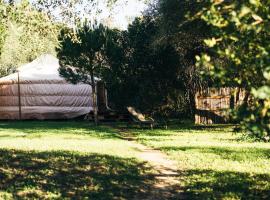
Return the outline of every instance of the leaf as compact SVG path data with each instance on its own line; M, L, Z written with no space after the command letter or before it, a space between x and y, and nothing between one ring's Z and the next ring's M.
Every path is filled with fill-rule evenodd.
M254 89L253 87L252 91L252 95L253 94L255 98L262 99L269 99L270 97L270 87L268 86L263 86L258 89Z
M251 12L250 8L246 6L243 6L241 9L239 16L241 18L245 16Z
M255 14L252 14L252 18L256 21L255 24L257 24L263 22L263 19L259 16Z
M267 68L266 71L263 72L264 77L268 80L270 80L270 68Z
M260 4L260 1L258 0L249 0L250 4L257 6L261 5Z
M217 44L217 40L214 38L210 38L212 39L208 39L204 40L205 44L209 47L213 47Z

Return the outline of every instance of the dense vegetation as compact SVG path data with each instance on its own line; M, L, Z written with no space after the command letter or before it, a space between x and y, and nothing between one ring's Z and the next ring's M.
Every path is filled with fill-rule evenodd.
M126 30L118 30L99 24L89 16L98 14L97 0L51 0L20 0L0 0L0 77L10 74L20 65L33 60L42 54L47 53L56 55L60 62L59 74L72 83L84 82L92 86L92 99L96 97L94 77L104 80L108 89L110 107L118 111L132 105L151 116L168 119L165 129L158 127L153 130L127 126L123 123L95 126L87 121L50 121L36 122L30 121L0 122L0 199L167 199L168 192L189 199L270 199L270 142L270 61L269 57L270 19L270 0L154 0L147 10L130 24ZM195 106L194 97L197 90L209 86L243 88L245 93L244 103L231 112L237 125L219 125L201 126L184 122L178 118L193 119ZM104 0L110 7L118 0ZM255 141L242 135L246 133L261 141ZM88 13L87 17L80 17ZM94 105L96 118L97 111ZM163 192L163 196L157 192Z
M77 79L82 79L86 74L102 78L106 83L109 93L109 101L112 108L119 110L131 105L150 115L161 117L193 118L195 106L194 97L198 89L207 86L225 86L243 88L247 91L244 105L238 108L236 120L242 124L244 128L258 138L268 141L270 132L269 123L269 46L268 42L269 34L269 0L232 1L219 1L211 0L207 1L163 0L153 1L144 15L134 20L127 30L117 30L104 27L106 33L94 42L87 37L100 28L88 17L94 15L95 1L89 1L87 5L81 1L49 1L37 0L30 3L26 0L18 2L0 0L0 76L10 73L20 65L34 59L44 53L56 54L56 48L62 65L68 64L77 67ZM101 48L93 51L92 55L83 55L94 44L99 44ZM80 63L88 63L84 59L92 60L96 64L80 67ZM94 8L83 20L79 15L88 13L89 6ZM113 6L116 1L106 1L109 6ZM54 9L61 10L58 14L54 14ZM74 74L64 76L69 80ZM74 51L66 51L74 48ZM76 8L86 8L80 10Z
M212 31L205 43L211 48L209 53L203 54L198 60L198 64L206 68L207 73L221 85L238 87L243 88L247 91L247 101L239 108L238 117L244 129L250 132L254 137L270 141L270 109L269 101L270 97L270 89L269 84L270 76L269 69L270 61L269 57L270 47L268 41L270 37L269 25L270 21L270 2L266 0L235 1L209 1L211 8L205 8L201 13L201 18L211 26ZM216 62L211 59L213 55L217 56L223 62Z
M58 24L54 24L48 17L47 15L39 12L32 7L29 2L25 0L18 4L7 4L0 0L0 19L1 17L0 26L0 75L2 76L7 74L15 70L19 66L33 60L42 54L47 53L55 55L55 48L58 44L58 34L60 27Z
M201 20L186 21L186 15L196 13L203 3L192 2L179 0L173 0L165 1L161 0L151 6L142 18L137 18L126 30L118 34L118 40L117 47L109 58L111 68L105 73L104 80L106 81L110 92L110 98L118 108L124 107L127 105L132 105L150 114L154 115L170 117L193 117L195 105L194 98L196 91L203 84L195 67L195 56L201 52L205 47L203 40L208 33L206 24Z
M102 25L93 25L85 24L78 28L75 33L68 31L62 31L59 37L60 43L60 48L57 48L57 55L60 61L60 74L64 77L69 81L75 84L81 82L88 84L92 86L92 94L94 113L95 123L97 123L97 106L96 97L97 99L96 90L96 82L95 77L98 77L99 73L98 72L103 68L107 66L105 53L106 49L106 43L110 31Z

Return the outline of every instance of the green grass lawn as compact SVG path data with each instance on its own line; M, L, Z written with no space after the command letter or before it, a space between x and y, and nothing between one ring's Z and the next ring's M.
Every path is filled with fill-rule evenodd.
M153 187L154 183L154 172L150 165L137 158L138 150L130 143L121 139L116 129L105 126L96 127L86 122L0 122L0 199L130 199L144 199ZM179 170L179 177L186 199L270 199L270 143L260 143L240 140L241 134L232 132L232 126L217 126L205 127L178 125L167 130L157 129L153 130L130 128L129 132L135 136L139 142L165 152L172 159L177 161Z
M180 177L185 194L188 199L270 199L270 143L265 143L251 142L240 140L241 134L234 133L231 126L198 127L182 125L168 130L140 130L136 129L130 130L137 138L141 143L163 151L168 154L170 158L177 161L180 173Z
M148 164L141 161L135 158L137 151L131 144L120 139L117 133L112 129L101 126L96 127L86 122L0 122L0 199L83 199L87 198L94 199L130 199L139 194L138 198L143 198L143 193L147 194L147 190L151 188L152 182L151 175L152 171Z

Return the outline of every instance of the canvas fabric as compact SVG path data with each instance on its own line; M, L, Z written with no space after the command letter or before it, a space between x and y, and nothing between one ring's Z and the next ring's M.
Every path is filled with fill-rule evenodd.
M67 82L60 76L58 71L59 67L59 61L54 57L50 55L45 55L32 62L19 68L17 73L15 73L0 79L0 119L19 119L19 105L21 105L21 114L22 119L68 119L77 117L88 113L93 110L91 94L91 86L86 84L72 84ZM19 74L19 84L18 81L18 72ZM21 104L19 102L20 99Z

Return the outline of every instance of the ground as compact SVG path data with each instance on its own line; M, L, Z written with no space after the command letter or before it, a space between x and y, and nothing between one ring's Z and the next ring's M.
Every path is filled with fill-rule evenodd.
M222 126L222 125L206 127L206 126L188 126L183 124L167 130L133 130L133 135L140 142L155 149L158 149L167 154L170 159L177 161L179 172L179 176L183 192L188 199L270 199L270 143L262 143L249 141L243 138L243 134L233 132L233 126Z
M183 124L172 126L167 130L161 129L152 130L106 125L96 127L86 122L0 122L0 199L83 199L87 198L94 199L162 199L166 198L187 199L270 199L270 144L248 141L241 138L242 133L232 133L232 126L220 126L202 127Z
M153 170L149 167L148 163L135 158L138 151L134 150L133 146L121 139L116 131L110 128L102 127L96 127L85 122L0 122L0 199L72 199L84 199L87 197L91 199L129 199L139 194L142 198L152 183L152 179L151 174Z

